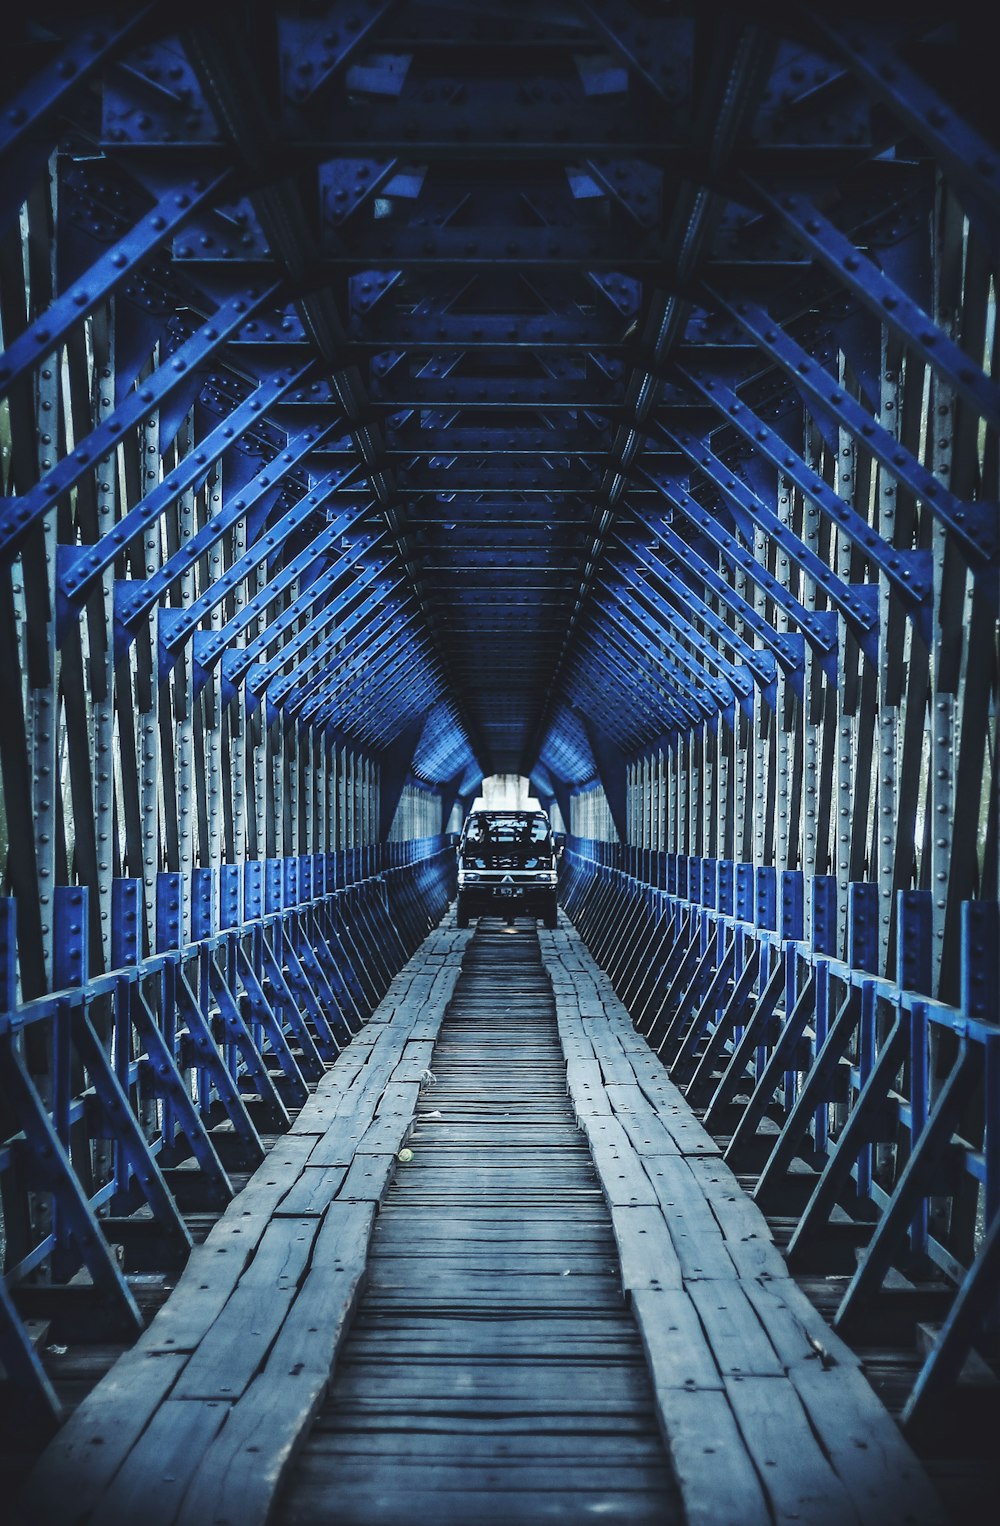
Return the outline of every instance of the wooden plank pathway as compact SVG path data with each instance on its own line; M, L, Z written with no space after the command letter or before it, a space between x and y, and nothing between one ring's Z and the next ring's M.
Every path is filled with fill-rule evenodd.
M140 1518L148 1526L236 1526L256 1522L452 1523L605 1520L713 1523L935 1523L944 1520L929 1481L844 1347L791 1280L760 1212L745 1195L574 933L482 921L474 938L446 923L433 933L201 1247L146 1332L69 1419L36 1465L18 1509L28 1526L113 1526Z
M434 1084L423 1091L410 1144L414 1159L400 1168L381 1209L370 1249L367 1287L320 1415L279 1503L276 1520L286 1526L332 1521L380 1526L423 1519L441 1526L586 1520L632 1523L683 1521L679 1499L659 1433L641 1341L622 1295L610 1218L587 1146L569 1104L552 994L532 928L523 923L512 936L498 920L481 924L433 1055Z

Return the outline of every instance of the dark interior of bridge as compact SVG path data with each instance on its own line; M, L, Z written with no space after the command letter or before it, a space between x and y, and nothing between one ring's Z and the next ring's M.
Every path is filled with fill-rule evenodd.
M0 1236L0 1390L16 1419L3 1464L15 1482L100 1371L76 1343L131 1342L155 1310L142 1285L184 1265L199 1214L220 1214L388 1000L400 971L452 947L456 834L478 798L545 810L559 833L560 932L540 935L569 1061L557 939L571 936L629 1022L769 1222L787 1263L829 1280L824 1314L870 1350L867 1372L958 1515L983 1493L1000 1387L1000 971L998 719L1000 395L996 317L1000 184L995 56L978 8L667 0L261 0L64 6L40 2L4 19L0 52Z

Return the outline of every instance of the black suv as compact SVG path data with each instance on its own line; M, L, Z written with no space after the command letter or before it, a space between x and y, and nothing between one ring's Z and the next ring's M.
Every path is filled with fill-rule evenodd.
M470 919L484 913L505 915L509 920L519 913L541 917L546 928L557 927L557 849L548 817L541 811L494 811L475 811L468 816L458 846L458 881L457 922L460 927L468 927Z

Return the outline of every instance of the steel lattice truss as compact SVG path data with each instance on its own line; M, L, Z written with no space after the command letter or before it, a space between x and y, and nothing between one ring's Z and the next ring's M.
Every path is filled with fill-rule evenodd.
M997 897L997 613L1000 546L996 297L1000 172L990 54L974 20L876 4L838 24L822 8L624 0L166 5L38 8L5 26L0 144L0 444L0 728L7 915L0 919L1 1012L119 966L326 895L385 866L388 834L432 843L484 774L521 772L578 837L671 855L675 892L692 862L835 882L836 946L850 960L849 887L871 886L875 966L894 969L901 892L927 896L934 996L960 1005L962 902Z
M936 616L931 544L971 569L977 606L996 585L995 438L1000 392L990 375L987 259L996 237L996 161L974 92L953 103L976 39L960 27L857 25L842 31L806 9L792 32L719 7L570 4L525 20L521 6L280 5L238 28L239 7L206 19L155 4L126 20L29 27L7 61L26 83L5 121L9 217L51 153L52 197L36 188L26 211L36 260L24 308L9 264L2 385L11 399L12 445L0 545L7 560L46 535L57 542L55 642L72 664L99 635L101 593L114 578L114 658L150 644L150 681L173 684L181 656L195 696L216 680L223 703L337 732L371 754L405 745L404 765L434 783L491 771L534 770L549 796L592 778L608 745L627 755L696 726L774 706L777 693L879 680L892 689L906 642L927 643ZM971 438L957 474L949 445L915 434L926 387L934 410ZM39 380L50 385L55 416L38 458L25 424ZM932 289L933 253L966 260L955 294ZM135 454L133 482L110 481L115 447ZM420 724L439 707L433 744L419 745Z

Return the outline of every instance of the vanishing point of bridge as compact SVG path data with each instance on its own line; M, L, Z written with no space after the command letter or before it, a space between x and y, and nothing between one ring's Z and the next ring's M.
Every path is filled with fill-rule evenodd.
M17 1526L472 1523L961 1523L993 1520L1000 1483L1000 787L1000 397L996 316L1000 177L993 53L972 9L632 0L247 0L70 6L43 1L4 21L0 72L0 1488ZM556 928L523 915L455 917L456 834L476 798L542 806L563 838Z

